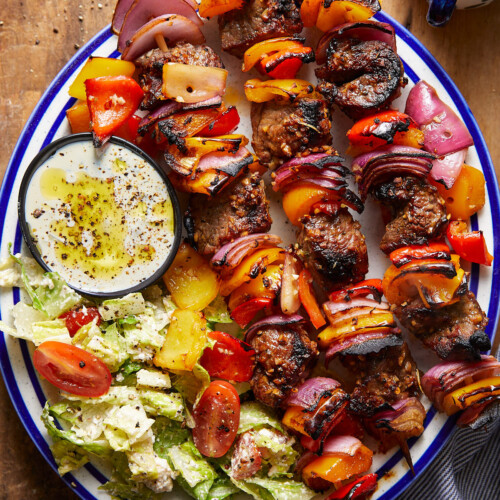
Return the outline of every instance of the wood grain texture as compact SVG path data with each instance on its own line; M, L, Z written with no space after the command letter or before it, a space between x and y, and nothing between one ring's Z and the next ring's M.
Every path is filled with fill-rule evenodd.
M0 179L3 174L22 127L42 94L61 68L78 49L110 21L115 1L90 0L0 0L0 115L2 119L2 139L4 151L0 158ZM412 31L434 55L453 79L468 102L481 127L495 164L500 164L500 143L495 139L500 126L500 94L497 88L500 81L500 54L497 41L500 30L500 1L475 11L456 12L448 26L443 29L430 28L425 21L426 0L383 0L384 10ZM0 495L0 499L76 499L76 495L65 486L45 462L23 428L14 410L2 381L0 381Z

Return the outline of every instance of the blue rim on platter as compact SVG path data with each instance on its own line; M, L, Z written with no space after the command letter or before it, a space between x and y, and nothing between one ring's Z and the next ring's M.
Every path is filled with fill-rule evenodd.
M405 28L382 11L374 17L378 20L393 25L397 36L407 44L421 59L439 81L453 100L473 138L486 181L492 219L494 255L500 256L500 237L495 237L500 232L500 197L494 168L486 144L475 119L465 100L454 83L427 49ZM9 163L0 192L0 227L4 227L9 196L27 144L49 105L68 78L90 55L112 36L108 26L91 39L63 68L43 95L31 115L20 136ZM8 392L16 410L26 430L41 453L53 469L57 469L48 444L36 425L19 389L8 352L4 335L0 335L0 367ZM456 418L450 417L439 431L430 445L415 464L416 477L420 476L431 463L454 431ZM491 339L498 328L500 303L500 257L493 262L491 294L488 311L489 323L487 332ZM20 346L30 380L40 404L44 405L45 397L31 362L27 343L21 339ZM409 471L379 498L385 500L394 499L404 491L415 479ZM90 500L96 498L70 473L61 478L81 499ZM45 138L42 148L51 142L65 117L65 112L76 100L69 97L64 107L57 117ZM399 451L392 455L377 472L381 474L389 470L403 458ZM473 292L477 292L479 281L479 265L472 265L470 287ZM90 463L84 467L102 485L108 479ZM403 60L406 74L414 83L420 79L407 62ZM18 226L14 243L14 252L20 251L22 237ZM431 407L424 422L425 428L437 412ZM478 229L478 218L474 215L471 219L472 230ZM19 290L14 290L14 303L20 300ZM119 53L115 51L108 57L118 57ZM414 438L409 443L410 447L418 440ZM3 231L0 231L0 245L2 241Z

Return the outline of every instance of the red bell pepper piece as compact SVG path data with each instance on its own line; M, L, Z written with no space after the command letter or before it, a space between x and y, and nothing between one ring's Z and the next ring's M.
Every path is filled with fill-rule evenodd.
M139 116L134 114L124 123L116 129L112 134L126 140L132 143L136 144L138 133L138 127L141 120Z
M298 47L279 51L264 57L256 64L256 67L261 74L269 76L275 79L293 79L301 67L304 61L309 62L312 51L311 47Z
M239 326L243 328L250 323L257 313L261 310L271 306L273 299L269 298L262 298L258 297L249 300L237 306L231 313L231 317Z
M308 314L314 327L317 329L326 324L326 322L319 307L311 286L312 280L311 274L307 269L303 269L299 276L299 297L301 302Z
M111 135L135 113L143 97L143 92L140 86L133 78L121 75L122 76L104 76L86 80L85 83L87 98L87 102L90 113L93 132L98 144L102 144L105 139Z
M201 130L197 135L204 137L215 137L232 133L237 127L240 121L240 117L236 107L232 106L226 109L210 123Z
M451 221L447 230L447 237L454 251L462 258L470 262L491 266L493 261L493 257L488 251L486 243L482 231L475 231L469 232L465 221Z
M226 333L218 331L212 331L207 334L215 342L213 347L204 350L199 362L208 372L210 376L238 382L245 382L251 379L254 370L255 362L255 350L251 346L240 340Z
M390 253L390 259L394 265L398 268L408 263L413 260L432 259L439 259L450 260L450 251L448 246L443 242L431 242L426 245L414 245L400 248Z
M332 493L326 500L363 500L367 498L375 491L377 484L377 474L369 474L355 480Z
M382 285L382 279L369 279L357 283L351 286L330 293L329 297L331 301L342 301L340 300L348 301L354 297L372 295L374 299L380 301L382 294L383 296Z

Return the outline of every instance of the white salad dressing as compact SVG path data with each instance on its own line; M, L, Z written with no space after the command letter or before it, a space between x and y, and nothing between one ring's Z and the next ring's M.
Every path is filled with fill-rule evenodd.
M68 144L62 147L34 172L27 189L25 212L30 232L43 260L52 270L57 272L72 286L82 291L112 293L136 286L155 273L169 256L174 239L174 218L172 202L163 179L152 165L134 152L117 144L109 143L100 150L94 148L91 141L86 140Z

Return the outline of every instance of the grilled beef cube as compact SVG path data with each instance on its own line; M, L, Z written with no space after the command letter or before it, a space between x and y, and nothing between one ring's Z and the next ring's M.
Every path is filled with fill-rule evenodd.
M274 168L301 153L308 151L316 147L326 146L332 143L330 114L326 101L319 96L314 97L304 97L296 100L292 103L282 103L275 101L271 101L263 103L252 103L251 116L253 135L252 145L261 163Z
M195 46L186 42L180 42L174 47L165 52L159 49L153 49L139 58L135 62L136 66L139 72L139 82L141 87L145 93L141 106L142 109L151 110L157 105L162 98L161 87L162 89L163 65L168 62L178 63L199 66L223 68L224 66L220 58L213 49L206 45L199 45Z
M307 331L300 325L289 325L285 326L263 326L249 342L256 351L256 367L250 383L256 399L271 407L279 407L290 394L293 388L304 380L316 358L318 353L316 343L310 340Z
M342 209L335 215L318 214L304 217L302 221L303 226L298 235L297 241L300 248L299 253L308 268L316 279L324 284L328 290L340 288L350 283L355 283L362 280L368 271L368 260L367 249L364 236L361 232L359 222L355 221L347 209Z
M245 51L256 43L273 38L292 35L301 32L303 27L300 17L300 7L301 1L297 0L245 0L244 6L240 9L233 10L219 16L219 28L221 36L222 49L237 57L242 57Z
M398 56L388 44L380 41L362 41L358 39L353 38L337 40L333 38L327 50L327 62L316 70L316 75L320 81L317 89L326 96L327 100L338 105L345 114L354 119L358 119L388 107L391 102L400 95L401 88L406 84L403 65Z
M393 215L393 220L387 224L385 233L379 247L387 254L398 248L410 245L422 245L433 239L443 235L448 224L445 203L435 187L422 180L411 177L397 177L393 181L378 185L372 192L375 198L389 207Z
M425 346L435 351L440 358L447 360L479 360L480 352L491 349L490 340L484 331L488 320L478 303L473 293L469 291L461 296L459 301L453 304L436 309L429 309L425 307L419 298L415 299L410 303L403 306L399 306L394 309L394 313L403 325L413 334L423 341Z
M190 197L186 227L193 244L201 254L208 255L213 254L225 244L241 236L269 231L272 221L269 212L269 202L266 196L264 184L259 173L248 173L243 178L239 178L234 181L218 195L212 198L202 194L195 194Z
M351 395L350 410L362 417L369 417L399 400L418 395L420 391L415 363L412 358L406 343L400 345L386 348L376 353L371 353L365 356L357 356L351 355L341 356L342 363L349 371L355 381L355 385Z

